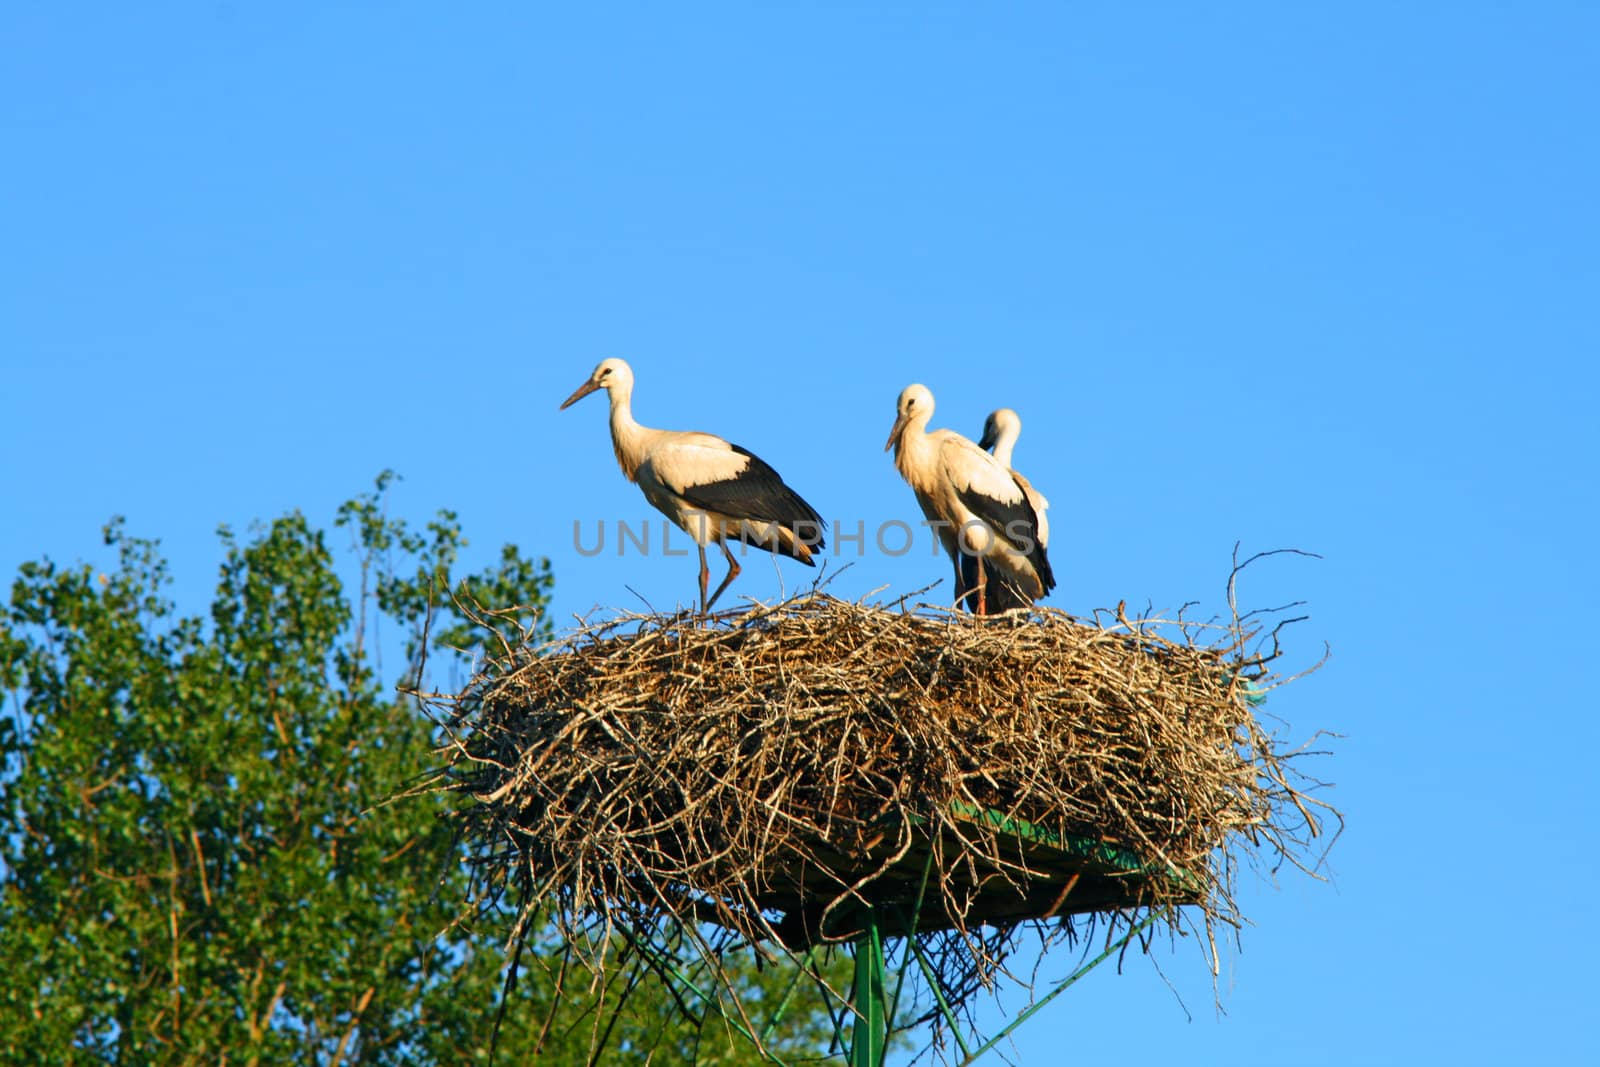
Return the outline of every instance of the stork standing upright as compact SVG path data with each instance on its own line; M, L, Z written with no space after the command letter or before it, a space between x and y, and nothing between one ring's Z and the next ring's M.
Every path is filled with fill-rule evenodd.
M954 563L959 600L967 597L962 558L971 557L977 614L991 613L986 592L990 573L1017 591L1030 604L1055 586L1044 544L1038 538L1038 518L1014 475L970 440L948 429L926 430L934 409L934 397L926 387L915 384L905 387L897 401L897 416L884 450L894 449L896 467L914 492L920 506Z
M995 460L1008 469L1024 493L1037 518L1037 535L1039 543L1047 549L1049 544L1048 500L1014 467L1013 454L1022 426L1020 416L1011 408L999 408L986 417L982 435L978 442L979 447L991 451ZM1003 581L990 586L988 593L988 607L993 612L1029 607L1032 602L1013 586ZM976 573L974 560L963 557L963 587L970 589L975 587ZM975 602L975 592L967 596L969 610Z
M598 364L587 380L561 404L562 411L591 392L606 389L610 403L610 430L616 458L627 480L637 483L648 501L692 537L699 549L699 588L702 613L706 613L742 569L727 545L730 540L755 545L815 567L812 555L825 547L823 521L816 511L784 482L776 471L754 454L715 435L700 432L663 430L641 426L631 414L631 395L635 378L628 363L611 357ZM705 548L712 542L719 544L730 568L716 591L707 597L709 573Z

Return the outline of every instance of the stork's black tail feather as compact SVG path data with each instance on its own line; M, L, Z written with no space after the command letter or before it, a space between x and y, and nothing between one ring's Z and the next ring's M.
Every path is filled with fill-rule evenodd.
M1036 600L1020 588L1014 580L990 567L985 575L984 602L985 614L993 615L1010 610L1031 608ZM961 552L956 563L956 575L958 587L958 603L971 613L978 614L977 571L977 559ZM1046 593L1054 586L1053 577L1044 586ZM1048 574L1048 562L1043 573Z

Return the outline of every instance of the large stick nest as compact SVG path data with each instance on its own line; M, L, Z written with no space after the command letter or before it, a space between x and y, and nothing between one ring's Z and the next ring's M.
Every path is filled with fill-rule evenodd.
M980 620L935 609L897 610L815 594L713 616L625 615L577 630L541 649L507 645L449 705L451 786L475 799L461 809L463 837L491 886L516 889L524 937L535 914L556 922L568 940L602 954L614 933L698 929L718 942L781 952L853 934L868 904L902 931L939 939L940 980L953 998L988 981L1020 923L1043 919L1047 937L1071 932L1074 914L1128 924L1135 909L1154 909L1177 930L1183 905L1209 930L1239 923L1232 874L1242 853L1299 863L1319 829L1318 804L1250 703L1280 681L1267 667L1276 654L1276 630L1261 640L1241 620L1207 625L1130 619L1119 609L1084 622L1050 610Z

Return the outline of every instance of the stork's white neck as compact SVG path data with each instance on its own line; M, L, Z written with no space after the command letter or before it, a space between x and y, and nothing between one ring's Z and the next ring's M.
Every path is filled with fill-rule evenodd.
M994 458L1000 465L1008 469L1012 468L1013 451L1018 439L1018 433L1008 427L1000 432L996 440L993 451Z
M895 444L895 464L902 477L915 488L921 488L925 479L925 472L931 471L932 461L931 454L934 444L932 437L926 430L933 411L929 410L914 415L904 426Z
M631 382L608 388L610 407L610 428L616 457L623 472L630 481L637 481L637 473L647 454L649 444L655 432L639 424L634 418L631 411Z

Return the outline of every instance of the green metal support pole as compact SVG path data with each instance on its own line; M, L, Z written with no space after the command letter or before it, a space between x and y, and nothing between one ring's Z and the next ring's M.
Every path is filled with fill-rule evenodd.
M884 1058L887 1034L887 1000L883 943L876 908L869 908L865 913L865 926L856 944L851 1006L856 1015L849 1059L850 1067L881 1067Z
M760 1035L760 1041L763 1047L779 1024L796 989L810 968L816 946L808 946L800 960L794 976Z
M654 947L624 925L618 929L640 955L652 961L661 976L675 982L682 991L692 994L706 1003L706 1014L696 1021L691 1013L688 1017L698 1025L703 1025L707 1016L713 1011L730 1026L753 1043L757 1052L764 1060L785 1067L789 1067L788 1063L767 1051L764 1040L753 1033L739 1020L725 1010L719 996L701 989L683 973L671 956Z
M968 1065L992 1049L1030 1018L1094 968L1107 960L1158 918L1161 913L1152 909L1141 921L1132 925L1128 931L1098 955L1058 984L1046 995L1031 1005L977 1050L968 1054L961 1062L962 1067Z

